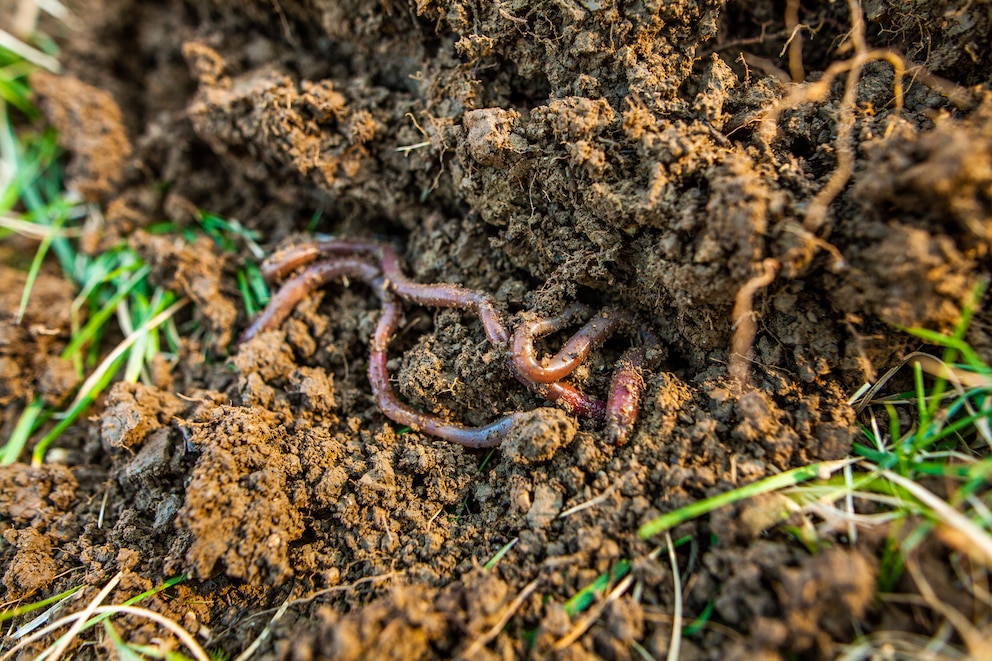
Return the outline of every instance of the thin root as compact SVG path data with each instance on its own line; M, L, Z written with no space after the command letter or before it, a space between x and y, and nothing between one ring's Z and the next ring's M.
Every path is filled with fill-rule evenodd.
M753 311L753 300L756 293L773 282L779 269L779 261L770 258L764 260L761 266L762 272L745 283L737 293L732 316L734 323L734 333L732 339L728 370L730 377L737 381L743 391L749 386L749 375L750 355L757 329L757 325Z

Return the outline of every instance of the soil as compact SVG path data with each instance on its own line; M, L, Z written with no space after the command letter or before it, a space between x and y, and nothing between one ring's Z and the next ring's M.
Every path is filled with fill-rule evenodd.
M899 326L949 330L992 263L992 66L987 60L992 4L865 0L867 42L905 55L910 67L899 96L891 63L871 60L802 103L780 105L790 94L784 2L555 0L495 2L276 0L72 0L75 29L52 24L67 72L33 78L38 101L68 151L70 186L104 211L82 244L94 252L127 240L153 267L152 280L191 298L181 353L146 385L117 385L57 443L43 467L0 467L1 602L16 605L83 584L76 610L119 570L124 578L107 600L116 604L181 572L190 579L141 603L181 623L207 648L237 656L265 631L252 659L473 658L661 658L668 654L676 596L668 555L636 536L637 527L661 513L796 466L847 456L859 431L849 394L920 346ZM510 322L530 311L551 315L573 302L632 309L659 337L666 360L647 375L641 415L625 446L607 444L602 427L553 408L518 385L471 315L411 307L391 348L393 381L409 405L478 426L512 410L534 410L498 451L474 451L393 425L377 408L365 375L379 304L361 283L334 284L300 304L284 325L238 345L247 322L234 272L252 256L146 231L163 219L193 229L200 209L242 222L271 252L318 233L396 241L414 281L455 283L489 293ZM721 510L676 529L685 621L709 612L709 623L682 639L683 659L833 658L861 633L892 630L931 636L940 625L909 605L877 600L875 586L886 534L824 533L817 553L776 527L782 503L761 499ZM67 341L72 290L52 269L39 279L22 324L15 321L29 244L3 243L0 301L0 429L8 436L23 406L37 395L61 402L77 384L58 353ZM846 2L803 5L805 78L819 81L831 64L852 58ZM777 259L778 276L755 294L751 316L758 322L746 384L728 376L737 293ZM610 602L597 600L588 632L567 641L584 615L569 615L565 602L625 559L637 586ZM586 391L605 397L612 365L630 340L617 337L574 375ZM853 172L819 222L810 222L816 197L848 156ZM919 560L952 602L956 578L941 546ZM966 339L992 360L992 317L980 308ZM152 641L164 634L146 622L122 618L118 627L130 642ZM76 659L104 657L108 646L76 647ZM491 570L484 565L511 541L515 544ZM846 84L857 94L853 107L844 105ZM770 133L762 118L781 107Z

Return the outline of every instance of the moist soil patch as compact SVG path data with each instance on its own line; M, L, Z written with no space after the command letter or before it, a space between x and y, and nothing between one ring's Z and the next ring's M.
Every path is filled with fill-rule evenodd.
M75 611L118 571L123 578L106 603L118 603L183 572L190 579L142 603L180 623L208 649L260 659L465 658L664 658L669 649L677 592L663 540L638 540L637 527L661 513L796 466L846 457L860 432L848 396L920 345L898 326L951 330L976 284L989 274L992 239L992 76L987 55L992 19L989 3L865 1L861 46L846 2L804 2L794 31L784 3L744 0L469 2L334 0L73 0L73 30L53 24L66 72L32 79L38 102L68 151L70 186L103 210L103 222L83 239L93 252L127 241L152 267L152 281L188 297L181 354L142 385L117 385L58 441L43 467L0 467L0 602L24 604L82 584ZM394 242L413 281L453 283L489 293L506 321L557 313L572 303L630 309L657 337L663 360L646 374L640 417L625 445L610 445L602 426L560 411L519 385L472 315L409 305L389 352L394 386L409 406L477 426L510 411L532 411L496 451L472 450L395 425L379 411L365 375L380 305L362 282L334 282L299 304L286 322L243 343L235 341L248 324L234 274L252 256L146 231L163 220L194 229L199 209L242 222L270 252L305 241L311 233ZM877 601L875 586L886 530L847 539L847 530L823 531L821 548L809 550L777 526L782 503L768 497L727 508L676 529L684 621L707 615L680 642L685 659L833 658L860 633L891 630L929 637L941 623L911 606ZM72 289L53 271L39 279L23 322L15 323L28 244L3 243L0 303L0 429L8 436L27 401L63 401L77 384L59 355L69 336ZM614 364L632 340L618 336L596 351L570 379L604 399ZM969 614L946 548L935 542L918 559L946 602ZM629 562L634 588L576 614L569 598ZM966 339L992 361L991 318L981 307ZM164 636L148 622L124 617L117 622L125 640L142 643ZM71 650L77 659L105 657L111 648L84 636ZM901 53L905 76L865 47ZM802 36L801 60L789 60L789 36ZM539 354L556 352L565 334L538 343ZM754 336L734 330L747 318Z

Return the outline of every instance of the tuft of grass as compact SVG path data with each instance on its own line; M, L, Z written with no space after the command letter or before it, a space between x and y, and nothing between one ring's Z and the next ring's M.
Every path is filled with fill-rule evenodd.
M910 572L926 605L956 630L972 658L992 658L992 645L978 626L940 600L926 582L915 554L922 542L935 535L953 555L969 559L974 570L987 576L992 560L992 369L965 340L968 325L987 286L977 286L956 327L947 335L920 328L902 329L941 351L942 356L916 351L873 384L867 384L849 401L861 417L862 441L853 444L854 458L800 467L686 506L645 523L638 532L644 540L725 505L774 491L789 499L802 523L785 528L812 552L830 544L835 532L845 532L850 543L856 542L859 529L886 526L887 538L881 550L877 589L882 594L892 590L906 571ZM911 370L912 390L883 396L882 392L900 370Z
M129 248L121 246L92 258L67 241L66 253L74 271L67 274L81 290L72 304L71 338L60 356L73 364L82 383L66 408L57 410L36 399L26 407L12 435L0 450L0 463L7 464L17 460L32 436L40 432L50 420L55 423L35 444L31 461L36 465L41 463L48 448L114 381L123 369L122 380L151 382L150 367L157 356L164 354L166 344L172 356L179 352L179 335L172 321L174 315L189 301L148 282L149 267ZM108 353L103 340L116 332L125 336Z
M188 301L147 281L150 268L130 247L122 244L94 256L79 250L80 222L100 212L65 191L56 134L51 129L32 130L30 122L40 117L31 102L27 77L35 66L13 52L0 48L0 241L14 233L38 240L38 247L30 264L17 315L18 324L22 319L38 274L51 253L55 256L66 278L80 290L71 307L71 337L61 357L72 362L82 384L64 409L47 405L38 397L27 404L11 436L0 448L0 465L16 462L34 437L41 436L34 446L32 462L40 465L48 448L115 380L152 382L151 366L158 357L175 358L181 342L172 318ZM224 251L249 253L235 275L247 314L251 316L262 310L269 300L269 290L257 265L265 255L254 233L235 221L201 210L194 228L181 228L169 222L152 227L152 232L180 234L192 243L201 233L211 237ZM28 124L26 130L15 129L11 108ZM112 337L124 337L110 349L105 341Z
M81 251L78 245L79 223L98 211L65 191L56 134L50 129L33 130L31 122L39 117L31 102L27 77L35 66L11 51L0 48L0 241L16 233L39 241L30 264L16 319L21 322L41 267L51 253L55 256L66 278L80 290L71 308L71 337L61 357L72 362L82 383L69 406L60 410L36 398L27 404L11 436L0 448L0 465L17 461L27 446L50 422L54 423L34 446L33 463L40 464L49 445L83 414L123 369L124 381L151 380L150 363L167 348L177 353L180 341L171 317L186 303L174 293L151 285L147 278L150 269L135 252L123 244L93 257ZM108 353L105 339L118 334L125 337Z
M215 214L201 210L198 216L199 223L205 233L212 238L221 249L229 253L237 253L246 247L254 260L248 259L236 270L236 278L246 312L250 317L262 310L269 301L270 292L257 264L265 258L266 253L257 243L259 236L257 232L247 229L236 220L223 218Z

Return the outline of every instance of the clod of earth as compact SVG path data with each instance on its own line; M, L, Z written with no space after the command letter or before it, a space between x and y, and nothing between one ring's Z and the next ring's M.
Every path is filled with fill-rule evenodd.
M446 283L424 284L412 282L404 275L397 252L388 244L362 241L334 240L301 244L273 256L261 271L269 281L278 281L299 270L295 276L285 281L263 312L243 334L242 342L281 324L304 297L332 280L348 277L363 281L377 293L383 309L371 342L368 377L380 411L394 422L474 449L499 445L525 413L511 412L486 425L474 428L414 409L398 400L392 388L387 367L387 347L402 318L401 301L427 306L469 310L478 317L490 343L508 353L511 369L518 380L533 392L579 416L605 421L607 437L616 444L624 444L636 421L643 384L642 370L654 368L661 356L657 336L628 312L606 308L590 318L565 344L553 358L542 362L535 355L534 340L589 317L592 311L584 305L574 304L555 317L543 318L528 314L511 336L489 294ZM626 350L616 364L606 404L563 381L586 360L587 356L620 329L637 337L641 343Z

